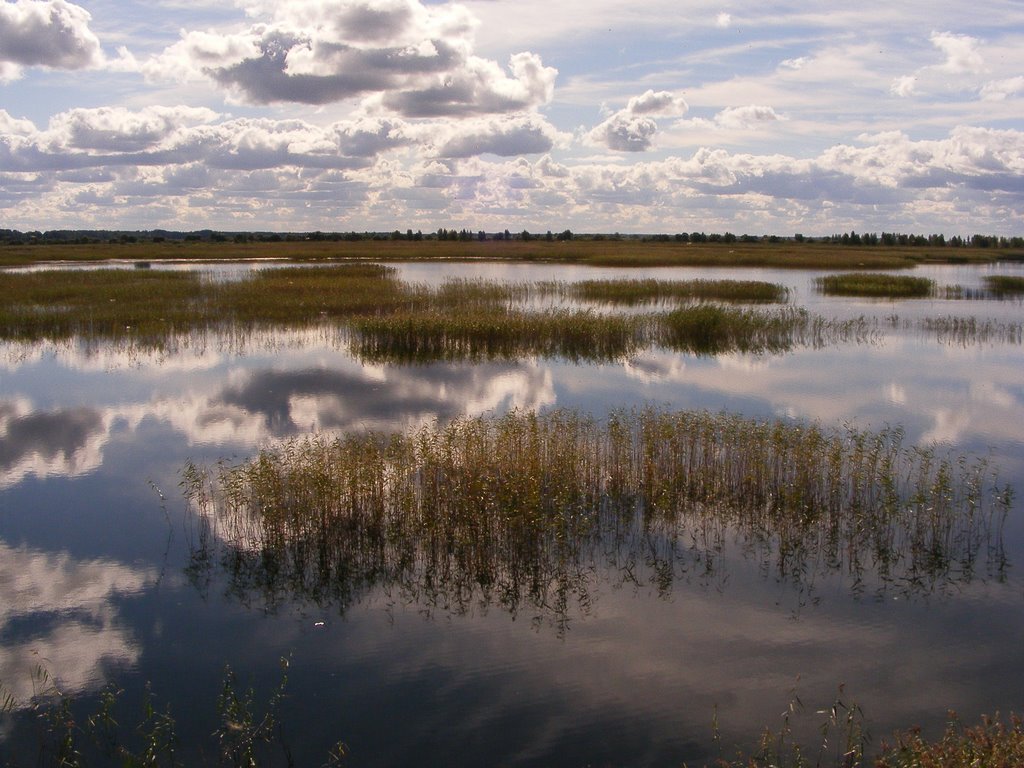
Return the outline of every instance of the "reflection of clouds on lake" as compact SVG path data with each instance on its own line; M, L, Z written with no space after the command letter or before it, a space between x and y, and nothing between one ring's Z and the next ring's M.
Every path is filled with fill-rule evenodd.
M135 568L105 560L77 561L66 553L48 553L24 547L14 548L0 540L0 680L20 705L26 704L33 694L32 671L39 665L56 679L61 690L67 693L76 693L103 685L106 665L135 665L139 656L139 647L120 620L114 599L138 593L156 581L157 573L153 569Z
M442 364L418 367L361 366L347 359L340 359L337 367L314 367L295 370L237 368L205 384L189 379L186 391L175 390L172 377L169 397L153 392L149 401L120 403L106 406L39 409L24 395L0 403L0 488L11 487L30 477L79 477L103 466L105 448L116 432L130 439L144 421L166 424L186 437L188 444L255 446L267 440L308 431L343 431L353 429L399 430L427 422L514 408L535 410L556 402L551 370L535 362L458 366Z
M210 407L229 409L259 417L268 436L281 436L304 431L340 431L352 429L398 429L436 419L444 421L461 416L512 408L535 410L555 402L551 371L534 363L471 366L430 365L412 368L389 368L371 367L367 376L358 370L318 368L292 372L273 370L256 371L245 380L227 387L219 396L210 400Z
M98 409L82 407L49 411L33 411L27 399L0 401L0 489L16 484L30 474L42 478L54 475L73 477L88 473L102 464L102 447L106 442L110 425L109 419Z
M726 590L681 587L636 622L636 601L646 598L629 589L604 588L587 617L574 621L567 638L531 628L529 622L510 622L498 611L470 622L423 622L415 606L392 608L386 627L365 617L348 621L333 658L356 658L386 671L391 680L434 686L437 716L429 711L413 725L426 738L459 696L473 700L472 720L493 725L509 719L510 700L546 715L521 723L534 728L520 740L524 751L508 758L509 763L523 762L570 747L584 723L604 722L616 732L643 732L650 744L668 745L699 733L699 742L711 737L711 719L716 708L725 739L757 737L743 726L752 722L777 728L793 687L809 709L794 725L807 744L815 744L821 720L813 711L830 705L839 683L848 682L848 695L865 708L882 733L930 715L922 702L956 702L967 711L984 711L992 702L974 691L965 691L961 680L934 672L948 667L949 654L997 661L1008 652L1006 637L974 637L969 625L943 628L943 616L919 620L910 626L894 617L909 609L880 605L864 620L864 606L831 602L794 618L769 582L749 590L750 573L733 573L744 586ZM637 764L662 764L665 754L633 754ZM1010 595L1002 604L1020 626ZM1001 662L985 661L985 674ZM374 691L358 690L356 695L374 697Z
M667 380L682 380L686 370L686 363L683 355L679 354L663 352L652 352L632 356L622 364L627 377L646 383Z

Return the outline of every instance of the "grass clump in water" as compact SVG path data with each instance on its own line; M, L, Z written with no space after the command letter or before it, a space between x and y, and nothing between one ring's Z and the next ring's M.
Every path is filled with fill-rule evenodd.
M226 547L220 559L239 595L257 595L270 604L297 596L343 608L375 586L399 591L422 606L459 612L478 602L498 603L514 614L525 607L562 625L574 604L586 613L599 572L618 573L627 562L631 580L640 572L663 593L670 593L675 576L697 564L717 561L727 541L742 540L743 556L762 557L768 570L795 584L813 583L816 570L846 574L854 590L930 591L972 579L980 560L1001 568L1001 522L1009 506L1009 490L998 488L985 463L938 456L933 449L902 446L901 431L826 430L815 425L747 419L736 415L644 410L613 414L605 424L571 411L467 419L396 434L352 433L333 439L318 435L265 449L249 461L215 470L190 465L185 472L186 495L201 515L207 538L194 554L196 568L212 567L220 539Z
M630 305L671 301L712 301L754 303L784 303L788 297L788 291L784 286L761 281L717 280L683 280L672 281L649 279L626 280L589 280L568 284L565 291L568 296L585 301Z
M1024 277L1018 276L996 275L992 275L984 277L984 281L989 291L998 296L1011 296L1024 295Z
M614 315L601 315L585 311L555 310L531 312L504 309L471 307L458 313L433 310L363 316L350 320L354 352L363 359L376 362L428 362L442 360L514 359L526 356L559 357L576 361L604 361L622 358L639 350L644 343L641 319Z
M888 298L926 298L933 295L936 288L934 281L927 278L897 275L854 272L820 277L815 279L816 288L825 295Z

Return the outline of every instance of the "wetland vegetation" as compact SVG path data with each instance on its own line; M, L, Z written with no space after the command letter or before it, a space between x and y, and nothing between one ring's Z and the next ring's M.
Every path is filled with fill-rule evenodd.
M413 606L424 617L466 617L492 606L564 641L571 623L589 618L609 590L636 590L665 603L691 585L700 593L726 590L731 574L748 565L761 579L792 591L801 610L837 585L857 602L942 600L1009 577L1002 532L1013 494L989 462L932 444L909 445L900 426L866 429L785 418L750 418L737 413L641 408L594 415L566 408L547 411L541 411L431 420L427 426L397 430L345 429L279 441L269 429L247 459L189 461L182 476L189 534L186 575L204 601L223 588L225 600L267 616L290 609L352 615L363 600ZM0 334L5 340L110 343L164 350L206 333L217 339L274 338L281 329L323 329L324 348L343 349L358 363L470 363L544 357L583 363L621 360L653 348L706 357L735 352L768 355L851 342L868 344L884 333L917 332L947 344L1022 343L1022 321L1006 320L1012 304L998 317L877 316L836 319L790 305L792 290L759 280L603 280L507 282L458 277L427 285L402 280L396 267L361 260L409 259L410 244L262 243L316 262L347 258L353 263L265 269L229 278L148 268L0 274ZM766 731L754 751L719 752L718 766L863 766L972 765L979 760L1021 761L1024 742L1021 720L995 717L971 728L954 719L939 740L904 731L869 757L855 708L838 700L829 716L829 743L801 748L788 730ZM722 263L724 249L656 242L635 253L618 243L422 243L424 259L490 259L496 248L510 248L520 260L603 264ZM314 383L303 389L279 378L273 404L259 404L241 376L199 404L197 420L257 423L263 407L280 417L297 401L318 421L313 395L338 398L339 409L360 407L337 394L361 380L340 367L311 370L307 359L298 377ZM919 263L927 248L889 263L851 247L845 257L847 295L960 298L1020 297L1020 277L985 275L983 289L971 294L922 278L860 272ZM61 696L39 700L27 715L51 729L45 758L71 765L89 762L74 751L96 721L72 718ZM149 752L162 750L167 765L176 761L171 713L151 708L119 754L123 764L157 764ZM275 720L248 717L254 700L235 691L227 678L217 737L251 744L270 736ZM746 264L767 257L786 266L810 266L825 249L740 243L729 257ZM160 249L249 253L242 244L123 245L125 257L148 265ZM29 397L8 406L7 421L28 420ZM236 763L250 752L220 752L220 760ZM426 386L444 388L449 381L439 375Z
M821 573L841 572L854 592L928 593L972 580L978 567L991 576L1005 567L1000 531L1012 497L985 461L944 455L934 447L904 446L901 429L869 432L784 421L760 421L735 415L647 410L614 413L602 422L576 412L524 413L465 419L401 433L357 433L331 439L316 435L267 448L238 465L186 466L183 485L202 529L193 552L193 577L201 580L207 567L225 568L235 594L269 607L295 599L342 610L377 586L435 610L463 613L476 603L497 604L514 615L521 612L563 628L573 610L588 611L597 571L609 567L626 582L650 584L668 596L675 580L719 572L728 542L762 563L764 572L807 589Z
M481 280L451 280L434 287L403 282L391 266L368 264L259 269L237 279L214 280L199 273L133 269L69 270L0 274L0 331L5 339L25 341L81 339L122 341L155 349L172 348L183 337L202 331L242 333L259 329L322 326L340 331L339 340L366 361L406 361L506 359L531 356L586 360L617 360L657 344L672 350L705 355L725 352L778 353L798 347L871 340L878 324L863 318L836 320L790 306L767 308L755 305L784 302L788 293L782 286L761 281L719 280L617 280L569 282L503 283ZM977 338L1020 338L1020 323L999 330L940 320L919 322L923 329L969 341L973 332ZM535 307L546 300L561 303Z
M263 242L127 242L92 244L11 244L0 247L0 266L24 265L44 261L98 261L118 259L133 263L171 259L197 261L275 259L293 261L334 261L355 260L396 261L427 260L434 261L497 260L517 262L541 262L621 267L670 266L715 266L844 269L902 269L926 262L990 262L1002 258L1020 258L1022 248L952 248L945 245L913 245L855 246L818 240L792 240L725 242L676 241L673 237L653 241L636 238L577 238L569 240L521 239L496 241L471 239L463 242L432 239L419 240L358 238L350 240L314 238Z

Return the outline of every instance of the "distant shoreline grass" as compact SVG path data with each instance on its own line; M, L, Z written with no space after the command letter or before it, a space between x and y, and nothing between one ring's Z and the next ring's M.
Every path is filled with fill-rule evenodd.
M224 331L234 336L258 331L320 327L337 332L337 341L365 360L397 363L539 357L600 361L620 359L655 346L704 356L729 352L778 354L800 346L818 347L849 341L871 341L883 326L867 317L841 321L789 306L753 306L760 302L787 296L784 287L757 281L697 281L620 280L571 282L507 283L483 280L451 280L432 286L401 281L394 266L353 261L345 264L296 266L254 271L237 280L215 281L200 272L139 269L0 272L0 338L22 342L82 340L132 344L140 349L168 350L190 334ZM982 339L1020 343L1022 324L981 325L969 319L943 318L915 321L924 331L963 343ZM560 306L565 302L580 302L582 306Z
M924 262L961 263L966 261L993 262L1009 254L985 249L934 247L873 246L855 247L816 242L783 241L775 243L689 243L577 239L561 242L547 242L543 240L478 242L363 240L355 242L335 241L301 241L252 243L166 242L160 243L11 245L0 247L0 267L56 261L86 262L116 259L132 262L163 260L199 261L222 260L231 261L269 259L308 261L374 260L379 261L489 261L570 263L616 267L694 266L715 267L769 267L803 269L907 269Z

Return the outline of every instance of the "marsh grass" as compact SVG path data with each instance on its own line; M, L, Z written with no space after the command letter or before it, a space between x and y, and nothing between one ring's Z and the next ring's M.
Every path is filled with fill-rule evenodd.
M1024 295L1024 277L1020 276L994 275L989 276L985 276L984 281L987 288L994 294L1001 297L1008 296L1010 297Z
M823 295L883 298L927 298L933 296L937 290L935 282L928 278L898 275L856 272L824 276L815 279L815 286Z
M11 245L0 249L0 265L16 265L58 260L82 262L116 259L128 261L229 261L271 259L317 262L328 261L496 261L574 263L602 266L717 266L840 269L895 269L912 267L923 261L966 261L990 262L1007 255L1005 251L986 249L952 249L944 247L841 247L819 242L739 243L646 243L632 239L574 240L565 242L523 241L487 242L407 241L374 241L340 242L309 240L272 243L193 243L185 242L79 245Z
M712 301L743 303L784 303L788 298L788 291L784 286L763 281L719 280L701 280L620 279L616 280L588 280L572 283L554 284L554 288L569 298L584 301L631 305L650 303Z
M765 570L804 589L820 573L841 573L855 592L896 590L912 594L939 590L974 579L979 568L996 575L1004 566L1000 530L1011 500L984 462L940 455L934 448L904 447L900 430L869 432L699 412L645 410L614 413L603 424L573 411L465 419L402 433L307 437L268 448L243 464L184 468L184 494L199 513L201 545L194 547L195 578L218 562L228 572L234 594L272 604L298 598L344 609L374 587L395 593L429 610L463 612L478 603L497 603L514 615L524 610L562 630L575 612L588 613L598 572L606 571L670 594L674 581L692 569L719 567L724 544L737 537L744 555L762 559Z
M94 710L87 711L84 700L64 692L48 670L38 665L32 673L34 696L29 701L18 701L0 685L4 695L0 715L6 730L10 725L22 726L4 734L5 766L29 765L80 768L91 765L118 765L127 768L149 768L190 764L240 766L294 763L280 714L287 690L289 659L281 658L281 678L265 702L257 700L253 688L241 689L235 672L227 666L215 701L218 717L215 729L183 739L169 705L160 708L148 682L141 694L141 709L132 713L126 705L126 691L110 684L98 694ZM348 748L340 741L330 751L323 766L340 766ZM32 730L34 738L13 740L12 735L19 737ZM207 740L212 742L213 750L207 749Z
M469 307L455 313L433 310L364 316L352 319L349 324L353 334L352 350L361 359L377 362L427 362L445 360L515 359L526 356L555 357L577 361L603 361L623 358L638 351L645 344L644 321L640 318L567 310L552 310L537 312Z
M106 341L163 351L183 348L194 337L210 331L235 340L279 329L322 328L365 360L386 361L473 360L538 356L593 362L620 359L655 345L699 355L735 351L759 354L783 352L798 346L872 341L875 330L868 320L829 320L796 308L738 307L720 303L732 300L750 302L773 293L779 299L778 285L734 281L594 281L587 283L499 283L482 280L450 280L433 287L402 282L392 266L354 263L341 265L260 269L238 281L217 281L194 273L119 269L33 273L0 273L0 336L25 342L79 339L88 345ZM657 296L688 302L669 311L627 311L618 307ZM568 308L559 304L585 297L611 305L613 309ZM961 323L957 337L969 342L972 328ZM978 327L981 341L999 337ZM935 322L934 333L946 335L945 324ZM1002 337L1014 337L1012 327Z

